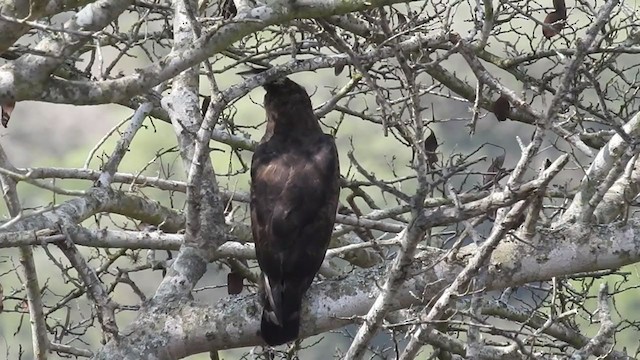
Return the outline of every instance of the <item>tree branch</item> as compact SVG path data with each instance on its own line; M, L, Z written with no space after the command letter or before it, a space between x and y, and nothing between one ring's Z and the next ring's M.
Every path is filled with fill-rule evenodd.
M129 357L143 359L172 359L207 351L256 345L263 343L257 334L259 326L260 309L256 295L226 297L214 306L185 300L161 311L155 301L142 316L124 332L128 335L120 343L110 342L96 355L95 359L120 359ZM634 234L640 233L640 220L634 220L625 225L592 226L586 229L583 225L573 225L552 231L540 231L536 237L537 248L518 241L503 241L494 250L488 262L486 290L490 291L582 272L620 267L640 261L640 245L634 241ZM380 291L376 280L388 271L384 265L372 269L360 270L344 279L325 281L312 285L303 307L302 324L300 328L302 337L314 335L352 323L368 311ZM413 304L427 304L459 275L463 268L460 260L448 261L445 250L431 249L418 255L407 271L410 276L391 301L391 309L405 308ZM461 249L459 259L466 259L478 251L474 244ZM599 257L592 257L591 252L597 248ZM155 300L170 299L169 294ZM150 342L157 344L152 348L147 347Z
M47 79L52 72L86 43L90 37L67 33L53 34L43 40L34 49L56 55L54 56L43 56L28 54L22 56L13 62L0 66L0 105L8 100L18 101L36 95L47 88ZM72 30L80 30L99 31L113 21L131 4L131 0L99 0L86 6L71 19L64 24L64 28Z
M26 288L27 296L27 301L30 319L33 350L36 360L46 360L48 356L48 351L49 341L47 337L47 327L44 314L42 299L32 247L23 245L19 247L20 257L20 261L25 279L24 287ZM19 216L22 211L22 207L20 203L15 181L6 175L0 175L0 180L6 205L11 216L15 218ZM0 166L10 169L14 169L2 147L0 145Z
M224 24L220 29L204 31L202 36L177 52L172 52L156 63L140 69L134 74L111 80L89 82L85 81L72 81L56 79L49 79L47 88L41 95L25 93L22 98L18 97L17 100L37 99L57 103L66 103L72 100L76 104L85 104L118 103L137 94L142 93L161 82L174 77L186 69L197 64L207 58L224 50L235 41L268 25L284 20L277 15L270 13L267 21L259 17L270 11L268 7L258 7L251 12L256 18L247 18L245 22ZM345 55L334 55L309 59L292 61L267 75L263 73L252 77L239 86L232 87L223 93L223 98L228 101L243 96L253 89L276 77L289 73L333 67L350 63L349 57ZM428 47L433 47L446 41L442 33L431 35L416 35L398 44L398 49L402 51L413 51ZM358 58L361 63L369 64L384 58L395 56L394 49L387 47L381 47ZM359 5L378 3L394 3L400 1L354 1ZM0 67L0 102L3 102L2 72ZM314 16L324 16L315 13ZM261 79L260 83L255 79Z

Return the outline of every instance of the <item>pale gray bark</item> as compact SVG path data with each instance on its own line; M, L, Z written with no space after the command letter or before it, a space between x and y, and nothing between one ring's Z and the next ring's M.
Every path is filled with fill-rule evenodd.
M632 214L640 187L638 147L640 116L633 94L634 66L624 67L620 55L637 55L640 36L634 26L636 15L614 0L599 4L575 3L563 33L548 43L521 35L519 20L541 26L537 4L478 2L460 25L461 3L384 0L313 1L233 1L238 14L219 15L207 1L176 0L169 3L111 0L80 2L0 1L0 54L7 62L0 66L0 107L27 99L79 105L117 103L135 110L132 120L106 156L101 169L16 168L2 155L0 175L10 218L0 224L0 249L19 247L25 291L9 295L9 301L23 300L11 312L29 311L34 357L44 360L50 351L99 359L174 359L204 352L264 344L258 334L261 307L252 286L250 294L228 297L215 304L192 300L209 263L224 266L253 285L256 281L255 250L246 211L249 193L237 191L229 179L213 170L220 142L242 163L257 144L242 115L234 118L237 101L267 82L299 72L334 68L337 84L321 105L310 88L317 115L340 142L342 120L372 123L383 137L392 135L413 158L396 164L395 151L384 155L393 176L373 172L357 161L366 149L350 149L350 169L341 168L343 192L351 207L337 215L333 238L319 277L303 304L301 338L353 324L360 326L343 358L360 359L367 356L374 336L389 329L409 341L396 349L395 357L410 360L428 345L442 358L507 359L550 358L565 350L564 358L585 358L592 355L629 359L622 351L610 351L619 330L611 315L608 290L601 290L597 307L600 331L591 339L572 326L573 316L589 307L577 295L571 298L573 308L559 313L558 287L568 284L565 278L595 276L640 261L640 220ZM485 144L472 151L444 136L464 114L442 118L432 98L455 100L470 110L471 135L486 121L485 110L493 111L492 91L509 98L508 118L527 127L518 139L520 154L504 148L499 172L478 167L488 156ZM145 123L147 114L173 127L186 181L123 172L119 166ZM82 331L95 327L107 344L86 349L82 338L71 345L47 327L73 300L86 297L91 310ZM40 245L73 289L52 304L43 304L32 247ZM141 45L138 49L152 61L117 75L112 69L122 64L103 59L103 48L118 49L118 56L131 56L130 49L147 41L167 50L159 55ZM33 210L22 210L15 184L20 182L72 198ZM501 302L516 287L547 280L539 291L543 300L524 310ZM128 275L131 271L167 270L157 287L145 294ZM221 85L222 73L271 64L276 66L231 85ZM145 192L145 188L186 194L186 205L158 203ZM532 42L525 52L501 37L508 23L514 22L513 33ZM128 223L120 229L84 220L122 214ZM132 305L118 302L115 288L125 283L140 300ZM86 190L68 190L54 179L86 180ZM117 311L136 311L136 320L126 327L117 321ZM484 320L488 318L510 321L519 331L508 331ZM39 36L32 47L17 46L30 29ZM60 25L45 17L66 11L75 15ZM570 187L565 184L574 168L582 169L580 184ZM426 134L437 134L438 152L428 151ZM212 97L208 109L200 109L201 88ZM165 21L162 31L147 28L153 16ZM539 79L537 64L547 61L554 66ZM156 250L177 251L177 257L156 259ZM475 185L473 176L497 177L487 185ZM99 249L96 259L81 252L80 245ZM131 14L138 18L131 33L123 29ZM369 190L382 192L384 207L375 202ZM499 301L490 300L490 290L505 290ZM512 75L520 83L515 88L499 71ZM54 246L62 250L63 262L50 253ZM411 176L395 175L398 168L410 168ZM504 344L487 342L486 335L498 336ZM280 34L276 41L260 40L272 32ZM537 164L542 156L550 157L550 166ZM120 268L122 258L131 259L132 266ZM575 13L593 20L584 26ZM128 184L128 190L115 190L116 184ZM492 230L479 230L490 219ZM609 71L619 81L606 82ZM591 123L603 128L589 133ZM361 199L370 211L358 209ZM471 304L461 297L473 293ZM348 78L337 76L347 68Z
M22 273L24 277L24 286L27 291L27 297L31 328L32 345L35 358L38 360L46 360L48 357L48 352L49 342L47 338L47 331L41 294L37 271L31 246L24 244L19 245L20 257L20 262L22 266ZM6 175L0 177L0 182L2 186L3 196L11 217L17 217L22 211L15 180ZM3 148L0 146L0 166L11 169L13 167L6 155Z
M24 55L13 62L0 67L0 103L4 103L8 100L34 99L34 95L39 94L48 87L46 81L54 70L64 62L66 58L71 56L85 44L91 37L70 32L63 32L59 34L53 34L39 42L35 50L50 54L54 56L41 56L29 54ZM88 31L99 31L113 21L131 4L130 0L100 0L86 6L71 19L64 24L64 29Z
M260 310L255 295L229 297L214 305L185 301L166 307L159 300L173 300L169 293L148 305L147 315L123 332L127 335L121 342L108 344L94 359L174 359L201 352L261 344L257 334ZM493 290L583 272L614 268L640 261L640 244L635 240L640 232L640 222L635 220L625 225L592 226L574 225L539 234L534 238L536 249L515 240L501 242L493 252L488 262L486 289ZM346 279L325 281L312 286L303 308L302 336L309 336L338 328L354 320L343 319L367 313L380 290L375 281L386 273L386 265L369 270L361 270ZM418 255L415 262L407 269L407 273L414 274L405 281L391 301L391 309L399 309L414 304L427 303L449 285L463 269L465 262L460 260L446 261L447 251L432 249ZM459 259L477 252L477 247L471 245L462 249ZM598 249L598 257L591 256L593 249ZM424 298L416 299L415 294L421 294ZM450 351L462 351L453 347ZM149 348L151 342L155 347Z
M25 100L38 98L52 102L67 102L72 98L76 104L90 104L116 102L129 98L178 75L188 68L201 62L213 54L223 51L232 43L267 26L295 18L313 18L344 13L401 2L397 0L355 1L347 2L338 7L335 3L316 0L297 1L294 8L281 7L277 12L267 5L254 8L237 22L225 24L220 28L216 28L203 32L201 37L180 47L179 51L172 52L159 62L138 70L134 74L114 80L106 80L102 82L83 82L52 79L45 84L44 79L54 68L49 66L35 66L42 61L30 57L24 58L14 66L5 66L0 69L0 104L8 99ZM100 6L102 11L93 13L102 17L94 19L80 18L80 23L71 22L67 26L74 29L98 30L119 15L130 2L125 0L118 2L105 1L106 5L102 6L100 2L91 5L86 9L94 9L90 6ZM84 43L74 38L74 45L44 42L40 45L43 50L56 53L63 52L70 54ZM61 61L47 60L50 65L59 65ZM34 91L33 86L44 91L42 97L38 97L41 91Z
M10 46L30 29L30 25L23 23L26 21L43 17L51 16L75 7L81 7L91 1L69 1L59 0L49 1L37 0L33 1L21 0L3 0L0 4L0 16L5 17L0 23L0 53L6 51Z

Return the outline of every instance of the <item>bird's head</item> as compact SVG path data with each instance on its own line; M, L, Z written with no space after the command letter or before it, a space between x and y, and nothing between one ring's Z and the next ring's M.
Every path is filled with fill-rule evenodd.
M305 132L311 130L316 131L320 129L316 116L314 115L311 100L304 87L284 76L266 82L263 86L266 92L264 99L264 105L267 116L267 134L280 131L290 132L301 131ZM265 71L267 69L252 69L239 74L257 74Z
M266 107L270 107L271 105L282 108L283 107L304 107L312 109L310 99L304 87L284 76L267 82L263 86L266 92L264 102ZM269 69L255 68L251 68L251 69L237 73L240 75L261 74Z
M273 107L297 109L312 109L310 98L306 91L302 86L286 77L281 78L264 84L263 86L266 92L264 100L265 108Z

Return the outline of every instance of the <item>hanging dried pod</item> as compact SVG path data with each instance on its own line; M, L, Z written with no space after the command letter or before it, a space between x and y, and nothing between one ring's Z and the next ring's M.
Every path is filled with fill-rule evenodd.
M507 97L503 93L494 103L492 110L498 121L505 121L509 114L511 107L510 103Z

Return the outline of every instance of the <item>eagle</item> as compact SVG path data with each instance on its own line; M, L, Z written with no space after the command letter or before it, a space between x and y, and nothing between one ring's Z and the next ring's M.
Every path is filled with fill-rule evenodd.
M295 340L299 333L302 297L310 286L324 259L335 221L339 194L339 164L337 148L333 137L323 132L314 113L309 95L301 85L284 77L265 84L264 106L267 120L266 130L252 157L251 170L251 192L250 203L251 225L258 263L262 273L260 279L260 299L263 306L260 335L268 345L275 346Z

